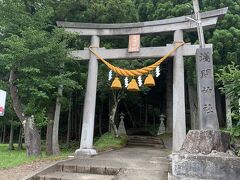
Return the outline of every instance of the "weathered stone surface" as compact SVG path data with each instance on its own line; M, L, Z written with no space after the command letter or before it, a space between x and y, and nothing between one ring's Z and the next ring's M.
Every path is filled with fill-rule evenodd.
M172 155L172 176L176 179L208 179L227 180L225 179L232 180L239 180L240 176L240 158L228 155L229 154L223 153L207 155L198 155L182 153L175 153L173 154Z
M174 48L174 44L167 44L167 46L153 47L141 47L141 48L140 52L136 53L128 53L128 49L127 48L123 49L113 49L99 48L95 49L95 52L101 56L103 58L107 60L109 59L112 60L117 60L128 59L128 60L156 58L162 57L172 50ZM87 48L83 50L79 50L71 51L71 56L75 57L76 59L82 61L89 60L91 55L88 48ZM182 51L184 56L192 56L196 54L196 51L199 47L199 45L193 45L189 43L184 43L186 44L182 46ZM208 48L212 48L214 46L211 44L206 44L207 49ZM169 56L175 56L175 53L174 53Z
M87 156L85 155L89 156L92 156L97 155L97 151L94 149L80 149L82 148L78 149L75 151L75 156Z
M187 135L182 147L181 150L185 151L189 153L197 154L198 153L205 154L209 154L213 151L221 152L225 152L229 149L230 143L230 136L228 133L217 130L190 130Z
M172 147L173 152L178 151L180 150L185 139L186 135L186 124L185 95L185 91L184 66L184 62L182 48L180 48L176 50L176 54L174 58L173 65L173 112L172 110L173 116L173 149ZM183 41L183 31L179 30L174 32L174 41L176 42Z
M215 98L214 81L213 62L212 51L214 51L210 48L198 48L196 52L196 63L197 81L198 103L198 112L199 128L202 129L208 129L215 130L219 129L219 125L218 120L216 108Z

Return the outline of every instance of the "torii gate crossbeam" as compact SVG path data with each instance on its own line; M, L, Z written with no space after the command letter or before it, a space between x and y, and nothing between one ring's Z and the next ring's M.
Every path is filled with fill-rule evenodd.
M160 47L151 47L141 48L139 52L131 53L128 52L128 49L112 49L98 48L95 50L99 55L105 59L114 60L118 60L129 59L127 60L134 59L144 59L157 58L162 57L172 50L175 46L171 44L166 45L168 46ZM77 59L75 60L81 60L79 61L86 60L90 60L90 55L88 47L87 49L83 50L72 51L70 55ZM199 45L192 45L188 43L182 46L183 56L194 56L196 53L196 51L199 47ZM208 48L212 48L212 44L207 44L206 47ZM170 55L172 57L176 55L176 51L174 53Z

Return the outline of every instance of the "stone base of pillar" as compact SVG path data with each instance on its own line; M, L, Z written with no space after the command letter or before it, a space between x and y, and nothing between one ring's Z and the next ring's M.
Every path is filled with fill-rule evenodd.
M171 158L172 161L170 171L168 177L169 180L193 180L226 179L232 179L234 180L240 178L240 158L235 155L230 149L230 134L217 130L190 130L187 135L183 145L180 151L172 153Z
M92 156L97 155L97 151L94 149L77 149L75 152L75 156Z
M226 132L223 132L219 130L190 130L187 135L185 140L182 146L181 151L188 152L186 153L196 154L200 153L205 155L209 154L213 151L220 152L226 152L230 147L230 134Z

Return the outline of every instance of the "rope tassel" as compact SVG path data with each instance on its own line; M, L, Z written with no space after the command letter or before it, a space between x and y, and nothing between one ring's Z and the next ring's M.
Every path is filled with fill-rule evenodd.
M127 90L129 91L136 92L134 91L139 91L139 88L137 83L135 79L133 78L129 84Z
M152 75L153 74L148 74L147 78L145 79L144 84L146 86L151 87L155 86L155 81Z
M115 77L114 81L112 83L111 88L117 90L121 89L122 87L121 83L118 77Z

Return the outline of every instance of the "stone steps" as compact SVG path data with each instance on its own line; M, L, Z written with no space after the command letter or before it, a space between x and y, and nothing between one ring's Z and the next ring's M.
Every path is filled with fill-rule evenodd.
M33 180L78 180L82 179L101 180L107 180L114 179L119 172L121 168L115 168L103 166L95 165L91 165L97 163L99 164L101 160L99 160L93 161L89 159L82 159L82 164L65 162L57 164L56 167L54 171L46 172L46 173L35 176ZM85 164L87 163L88 165Z
M80 173L94 174L107 175L116 175L120 170L120 168L112 168L104 166L100 166L96 165L92 166L87 166L83 164L58 164L57 167L57 171L62 172ZM92 162L98 164L98 161Z
M166 147L164 145L152 143L140 143L128 142L127 145L130 146L141 146L150 147L154 147L163 149Z
M128 139L129 142L135 142L150 143L163 144L163 141L160 139Z
M129 136L128 138L127 145L132 146L143 146L152 147L165 148L163 141L159 137L145 136Z
M57 171L55 172L49 173L44 175L40 175L35 178L35 180L81 180L85 179L98 180L110 180L114 179L115 176L111 175L102 175L96 174L80 173L62 172Z

